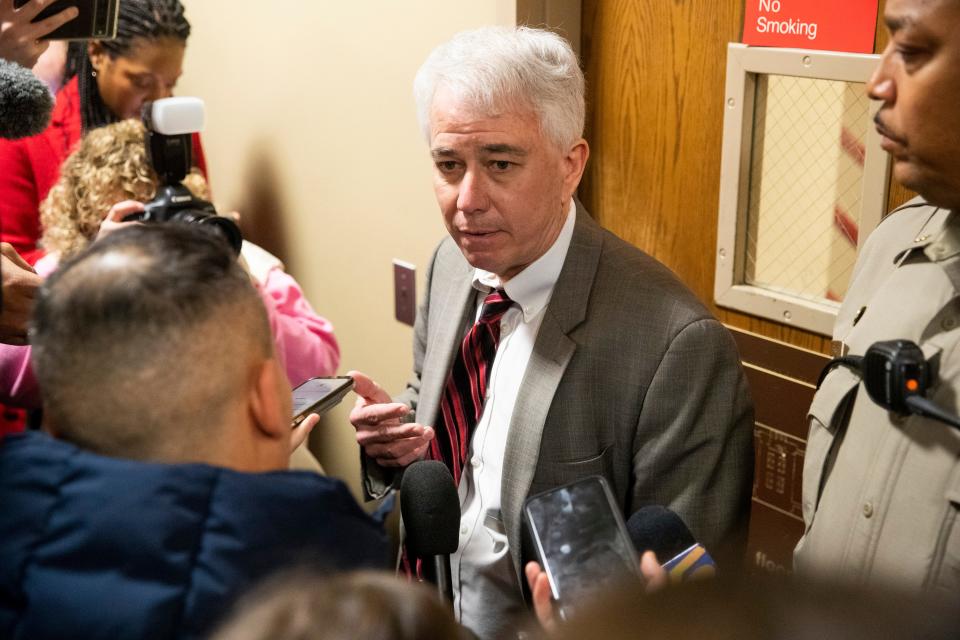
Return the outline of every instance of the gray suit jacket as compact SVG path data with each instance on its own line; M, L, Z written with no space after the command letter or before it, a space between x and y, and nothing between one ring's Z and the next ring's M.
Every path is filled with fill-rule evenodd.
M644 505L665 505L680 515L699 541L712 550L735 531L742 533L749 511L753 470L752 403L732 337L667 267L598 226L578 203L576 224L568 254L543 319L509 426L501 494L503 521L520 581L523 500L530 495L595 474L606 477L626 517ZM441 393L457 347L473 318L479 301L472 283L473 270L449 236L437 248L427 275L428 288L416 319L414 376L397 400L411 405L418 423L434 425ZM370 496L380 496L396 478L364 459L365 487Z

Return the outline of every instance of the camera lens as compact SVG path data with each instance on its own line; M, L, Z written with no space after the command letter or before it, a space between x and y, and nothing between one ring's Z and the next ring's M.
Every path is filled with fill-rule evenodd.
M223 235L234 251L235 253L239 254L242 246L242 235L240 230L234 221L228 218L217 216L211 216L199 221L200 223L210 225L218 229Z
M172 221L209 225L218 230L234 251L235 253L240 254L242 243L242 235L240 229L233 220L203 211L195 209L185 209L175 213L170 219Z

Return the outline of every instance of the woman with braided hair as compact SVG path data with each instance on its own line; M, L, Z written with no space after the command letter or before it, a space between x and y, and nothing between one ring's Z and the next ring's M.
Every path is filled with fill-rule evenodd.
M65 84L58 94L50 124L46 131L34 137L16 141L0 140L0 240L9 242L32 264L43 254L36 247L40 236L39 207L58 177L61 164L85 133L111 123L140 115L140 109L145 102L170 96L180 75L190 27L180 0L125 0L120 4L117 38L110 40L71 43L68 54ZM198 137L194 135L194 159L200 170L205 173L205 161Z

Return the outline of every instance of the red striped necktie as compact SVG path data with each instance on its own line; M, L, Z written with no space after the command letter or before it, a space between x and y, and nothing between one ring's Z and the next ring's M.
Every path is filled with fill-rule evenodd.
M436 437L431 441L430 458L443 461L450 469L454 479L458 485L468 453L470 439L482 413L494 360L500 340L500 320L514 303L503 289L497 289L486 296L479 318L465 335L444 387L438 419L435 428Z

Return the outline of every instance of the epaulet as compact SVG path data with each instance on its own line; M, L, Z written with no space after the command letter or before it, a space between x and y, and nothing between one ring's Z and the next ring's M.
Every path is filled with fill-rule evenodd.
M905 210L926 207L934 207L921 196L917 196L888 213L881 221L878 227L898 213Z

